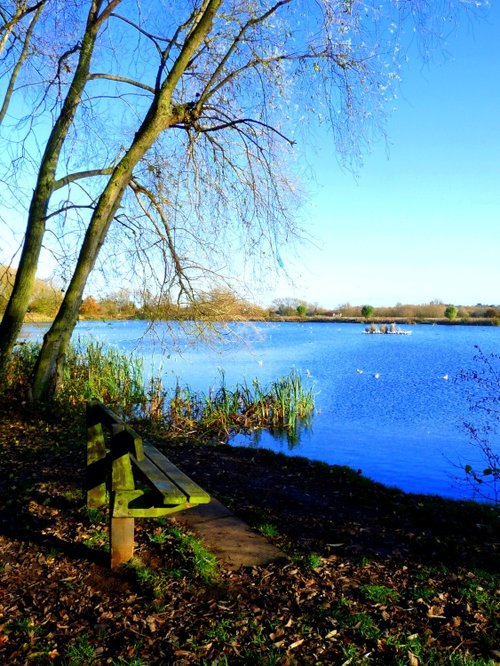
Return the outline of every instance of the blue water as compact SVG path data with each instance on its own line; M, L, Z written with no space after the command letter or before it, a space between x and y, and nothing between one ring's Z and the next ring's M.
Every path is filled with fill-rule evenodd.
M192 338L177 327L170 329L163 323L150 330L144 321L127 322L79 322L75 333L76 337L98 339L127 351L136 351L144 357L148 371L161 372L167 385L173 386L178 377L181 383L205 392L219 384L223 370L227 386L257 377L264 384L295 369L301 374L304 384L313 388L316 398L316 412L311 429L302 433L299 444L293 448L285 441L262 432L258 437L258 446L336 464L345 464L360 470L371 478L407 491L428 493L457 498L473 497L472 488L461 482L463 465L478 463L477 454L462 424L471 418L466 392L471 387L456 379L461 370L475 368L476 344L486 353L500 354L500 329L492 327L460 326L412 326L412 336L384 335L364 335L362 325L325 323L290 323L236 324L222 339L192 344ZM256 440L239 435L233 441L238 444L256 445ZM24 335L35 335L41 331L36 327L26 327Z

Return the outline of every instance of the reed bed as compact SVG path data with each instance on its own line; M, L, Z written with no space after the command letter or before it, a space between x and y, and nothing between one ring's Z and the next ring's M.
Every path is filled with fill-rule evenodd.
M74 405L96 397L124 417L139 420L163 435L175 438L191 436L225 439L236 433L267 429L275 434L284 435L292 442L297 440L300 429L309 424L314 410L314 397L312 389L304 387L299 373L295 370L265 386L256 379L236 385L233 389L227 386L225 376L221 371L219 386L210 388L207 393L192 391L189 387L178 384L171 390L167 390L163 385L160 377L154 376L145 382L143 360L138 356L126 353L98 342L85 343L80 340L70 348L58 397L59 402ZM11 388L29 393L29 381L40 347L39 343L27 342L17 346L8 370L8 380Z
M70 350L65 368L63 384L60 390L61 397L77 400L81 397L85 400L97 398L106 404L110 404L125 416L133 413L135 405L143 402L145 397L144 380L144 366L141 358L104 345L100 342L91 342L86 344L79 341Z
M289 433L293 439L299 424L309 421L314 411L314 396L312 390L304 388L299 374L292 370L289 375L278 379L265 387L255 378L250 385L246 382L236 385L232 390L226 386L224 374L221 372L221 385L216 391L212 390L208 394L197 398L202 411L199 415L200 425L205 429L226 437L236 432L249 431L260 429Z

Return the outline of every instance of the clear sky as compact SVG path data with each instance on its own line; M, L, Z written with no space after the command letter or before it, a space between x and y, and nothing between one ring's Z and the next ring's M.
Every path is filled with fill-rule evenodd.
M415 57L403 73L402 94L387 126L389 153L382 142L374 145L363 166L355 176L340 169L332 150L326 148L308 157L317 177L308 184L310 193L303 215L316 244L302 244L294 251L280 248L285 267L276 287L267 297L268 304L274 297L296 297L328 308L347 302L352 304L393 305L397 303L425 303L435 299L454 304L500 304L500 51L500 3L494 0L486 20L462 23L448 39L429 67ZM285 272L293 279L295 285L290 284Z
M500 30L500 0L493 0L485 18L461 22L435 54L432 62L425 66L416 53L403 73L401 96L387 124L388 147L380 140L365 157L364 164L355 175L340 168L331 140L321 136L322 149L307 148L306 160L315 174L305 185L309 193L302 215L311 242L298 242L294 246L278 248L284 266L277 276L272 275L261 292L253 288L251 298L266 306L279 297L295 297L330 309L347 302L352 304L391 305L398 303L424 303L435 299L457 305L500 304ZM0 260L10 259L15 247L5 237L0 240ZM45 261L44 277L52 270L52 261ZM305 146L297 145L300 156Z

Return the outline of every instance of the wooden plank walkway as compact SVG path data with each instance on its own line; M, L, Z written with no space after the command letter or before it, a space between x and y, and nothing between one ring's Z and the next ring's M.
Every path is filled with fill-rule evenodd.
M211 502L174 515L170 520L184 526L202 540L208 549L213 552L226 568L235 571L243 567L261 566L277 560L286 559L285 554L272 544L262 535L254 531L245 523L219 502L213 498Z

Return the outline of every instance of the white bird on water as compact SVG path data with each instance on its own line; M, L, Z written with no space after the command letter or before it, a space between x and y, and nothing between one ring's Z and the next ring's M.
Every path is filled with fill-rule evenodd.
M442 378L444 380L448 380L449 378L449 377L448 373L447 373L443 375Z
M363 374L364 371L363 370L358 368L356 371L358 374Z
M375 379L379 379L380 377L380 373L376 372L378 373L374 373L373 376Z

